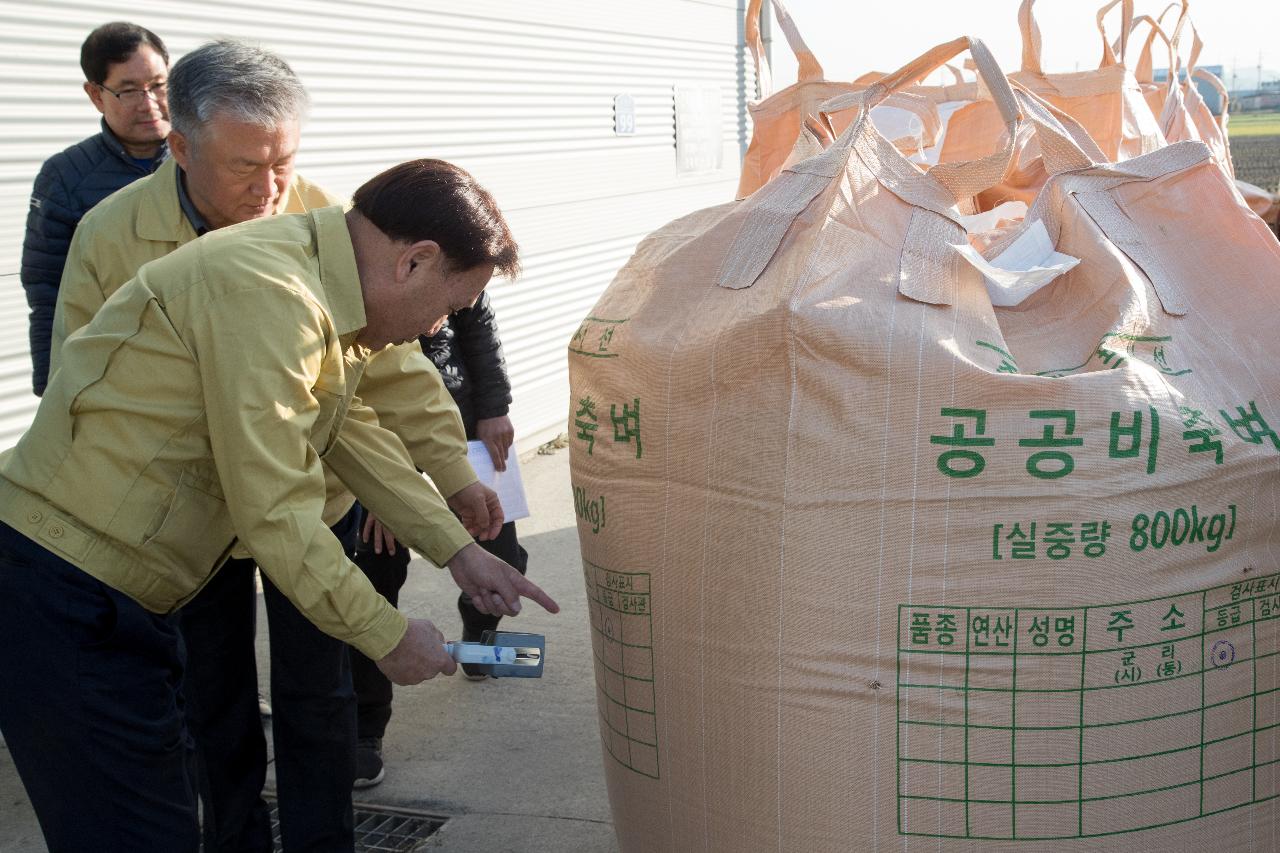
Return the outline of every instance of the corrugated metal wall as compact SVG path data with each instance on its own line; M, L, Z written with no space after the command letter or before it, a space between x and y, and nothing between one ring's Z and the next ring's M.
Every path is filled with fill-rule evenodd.
M497 196L524 251L525 274L517 283L495 282L492 290L517 397L513 412L520 449L563 430L568 399L565 347L575 327L643 235L685 212L732 199L746 132L745 99L754 93L754 73L741 45L741 0L542 0L533 4L512 0L337 2L273 2L142 0L135 2L0 2L0 447L10 446L28 424L37 400L30 394L26 307L17 272L31 181L45 157L96 131L97 115L79 87L78 47L91 28L109 20L132 20L164 38L173 59L212 37L250 38L283 55L307 85L315 106L303 133L298 171L336 192L348 194L381 168L416 156L440 156L468 168ZM717 170L680 174L676 169L674 86L714 87L720 92L722 164ZM622 93L635 99L635 134L614 134L614 97Z

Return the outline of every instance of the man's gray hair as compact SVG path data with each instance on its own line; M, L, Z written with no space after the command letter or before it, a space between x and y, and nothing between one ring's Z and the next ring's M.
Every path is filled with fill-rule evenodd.
M305 89L288 64L280 57L264 49L237 40L220 40L206 44L183 56L171 69L168 80L168 103L172 128L194 143L207 123L218 116L271 129L292 122L302 120L309 106L309 98Z

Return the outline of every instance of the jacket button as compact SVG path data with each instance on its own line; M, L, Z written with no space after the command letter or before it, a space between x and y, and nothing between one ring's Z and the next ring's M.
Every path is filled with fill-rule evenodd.
M60 538L64 535L64 530L62 526L57 524L53 524L48 528L48 533L51 538Z
M30 524L39 524L43 519L43 514L37 510L31 511L27 517Z

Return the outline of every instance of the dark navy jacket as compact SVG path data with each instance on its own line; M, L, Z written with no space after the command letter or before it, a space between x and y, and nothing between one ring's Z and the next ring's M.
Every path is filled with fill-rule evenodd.
M468 440L475 440L476 421L508 414L512 396L496 321L487 292L482 292L474 306L451 314L443 328L433 336L420 338L421 347L438 369L461 414Z
M49 158L43 165L34 183L22 252L20 276L30 310L29 336L33 370L32 384L35 394L42 395L48 378L50 339L59 285L74 229L86 212L107 196L155 170L168 153L163 143L155 160L148 165L139 165L129 154L103 121L101 132L80 142Z

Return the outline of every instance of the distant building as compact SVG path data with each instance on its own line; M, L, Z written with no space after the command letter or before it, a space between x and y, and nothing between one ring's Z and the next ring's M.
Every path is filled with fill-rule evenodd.
M1274 88L1241 93L1232 93L1232 110L1238 112L1246 112L1262 110L1273 110L1280 109L1280 90Z

